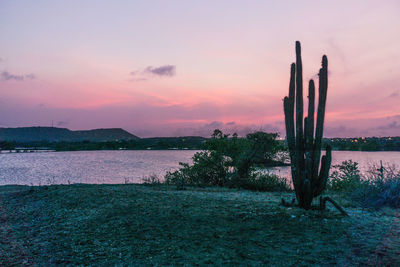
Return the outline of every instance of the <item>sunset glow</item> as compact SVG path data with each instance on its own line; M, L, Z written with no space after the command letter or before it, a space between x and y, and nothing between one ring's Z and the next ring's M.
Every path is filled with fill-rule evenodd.
M400 1L395 1L260 1L114 1L18 1L6 0L0 2L0 127L49 126L54 121L54 126L75 129L121 127L140 137L159 136L198 135L209 136L213 129L220 128L243 134L253 130L277 131L284 135L283 111L282 100L288 90L290 65L295 58L294 43L300 39L302 47L305 87L309 79L316 79L323 53L328 56L330 69L325 133L325 137L382 136L400 136Z

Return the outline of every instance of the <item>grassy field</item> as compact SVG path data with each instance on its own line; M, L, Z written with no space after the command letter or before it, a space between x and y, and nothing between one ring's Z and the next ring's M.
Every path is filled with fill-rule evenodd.
M0 186L0 265L91 265L102 266L106 265L121 266L132 265L143 266L175 265L310 266L328 266L381 265L400 266L400 216L398 211L387 209L379 211L362 211L340 196L334 196L344 207L351 217L343 217L335 210L329 210L324 213L280 206L280 197L291 198L291 193L264 193L216 188L190 188L184 191L176 191L174 187L127 184L123 185L58 185L46 187Z

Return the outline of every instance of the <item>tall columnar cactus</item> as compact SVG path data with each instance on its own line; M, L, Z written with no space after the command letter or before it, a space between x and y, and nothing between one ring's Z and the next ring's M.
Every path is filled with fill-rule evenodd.
M296 63L292 63L290 72L289 95L284 98L284 106L286 133L287 142L290 154L292 179L299 206L305 209L310 209L313 198L318 196L323 192L326 187L331 163L331 150L330 146L326 146L326 155L321 157L321 150L325 112L328 82L328 62L325 54L322 58L322 66L319 72L319 95L315 133L315 138L314 135L315 87L313 79L309 81L308 109L308 113L303 122L303 87L302 68L301 49L300 42L296 41ZM293 115L296 110L296 116Z

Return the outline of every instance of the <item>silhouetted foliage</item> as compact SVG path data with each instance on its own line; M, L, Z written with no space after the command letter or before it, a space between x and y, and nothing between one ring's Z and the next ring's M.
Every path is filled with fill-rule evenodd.
M340 164L332 166L333 171L330 175L330 180L329 178L328 186L331 190L338 191L347 191L349 192L354 190L361 185L361 174L358 168L358 163L351 160L346 160Z
M1 141L0 144L0 149L5 150L11 150L15 149L16 145L16 143L14 142Z
M161 179L155 174L150 174L152 175L145 176L141 179L144 185L158 185L162 183Z
M339 150L362 151L400 151L400 137L358 137L356 138L327 138L323 140L324 146L329 145L331 146L333 150Z
M273 133L257 132L248 134L245 138L239 138L235 133L231 137L217 129L213 133L211 138L206 141L204 151L198 152L193 156L193 164L180 163L181 167L178 171L168 172L166 176L166 182L179 185L211 185L222 186L243 187L251 189L283 188L283 183L278 177L274 176L263 175L253 172L255 165L277 165L275 158L278 152L284 150L280 142L276 140L277 134ZM276 181L280 184L277 186L272 186ZM271 177L271 180L267 181L267 177Z
M242 182L241 186L242 188L257 191L289 191L291 190L286 180L279 176L275 174L268 173L264 174L260 173L251 173L247 179Z
M30 149L52 149L58 151L100 150L117 150L121 149L128 150L165 150L184 149L197 150L204 149L204 144L208 138L196 136L186 136L184 137L167 137L145 138L130 140L104 141L101 142L88 140L68 142L64 141L53 142L45 141L19 142L15 141L3 141L0 146L4 150L11 150L17 147L24 147ZM400 151L400 137L360 137L358 138L325 138L322 143L322 147L331 146L333 150L371 151ZM286 146L286 141L279 141L284 146ZM287 154L283 153L282 162Z
M360 203L365 208L370 208L379 209L385 206L396 208L400 208L400 171L397 170L395 166L386 165L385 167L382 162L380 167L374 164L369 169L365 174L362 175L358 167L358 163L351 160L345 160L341 164L333 166L334 171L330 174L329 188L330 190L346 192L350 194L353 200Z
M361 181L361 185L353 192L352 196L354 200L360 201L363 207L369 207L377 209L387 206L394 208L400 208L400 172L393 166L383 166L381 162L380 168L376 165L371 166L369 170L365 176Z

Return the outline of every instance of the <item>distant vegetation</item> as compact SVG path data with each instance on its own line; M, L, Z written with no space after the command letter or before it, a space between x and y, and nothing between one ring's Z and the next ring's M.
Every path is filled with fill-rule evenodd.
M46 127L21 127L19 128L0 128L0 149L5 150L12 150L16 148L44 149L52 149L58 151L100 150L116 150L120 149L135 150L153 149L157 150L172 149L186 149L197 150L204 149L204 144L208 138L198 136L168 137L140 138L120 128L104 129L99 129L84 131L72 131L66 128ZM358 138L324 138L322 147L331 146L333 150L372 151L400 151L400 137L362 137ZM282 146L286 146L286 141L277 140ZM240 136L236 138L242 139Z
M16 148L44 149L52 149L58 151L102 150L117 150L121 149L132 150L144 150L148 149L155 150L185 149L194 150L199 150L204 149L204 144L209 138L194 136L187 136L183 137L167 137L145 138L141 138L130 140L104 141L100 142L87 140L79 141L60 141L56 142L44 141L19 142L13 141L0 141L0 148L3 150L12 150ZM332 145L332 150L353 151L400 151L400 137L380 138L371 138L340 138L331 139L329 138L323 139L323 148L328 144ZM284 147L286 147L286 141L276 140ZM364 140L356 142L353 140ZM242 140L242 137L237 138Z
M360 137L356 138L326 138L322 141L326 145L330 145L333 150L337 150L360 151L400 151L400 137Z
M53 149L57 151L70 151L93 150L141 150L152 149L156 150L173 149L184 149L197 150L202 149L206 138L189 136L187 137L176 137L154 138L145 138L129 140L124 140L100 142L86 140L77 142L69 142L65 141L55 142L44 141L26 142L10 142L4 141L0 142L0 149L7 150L18 148L47 149Z

